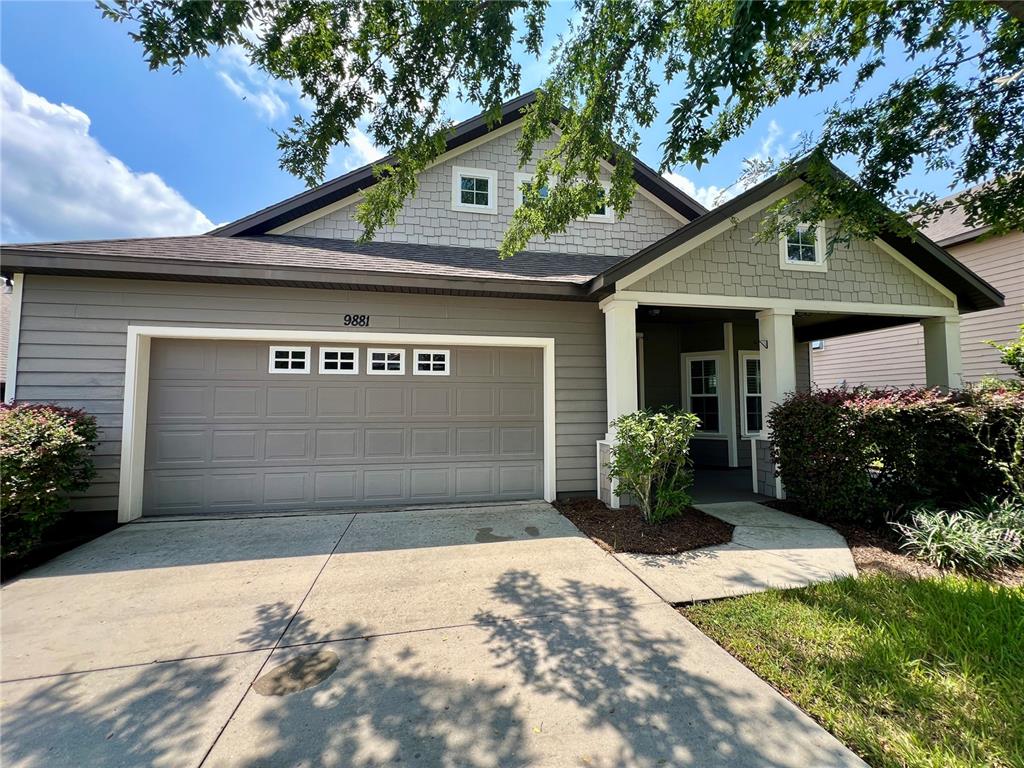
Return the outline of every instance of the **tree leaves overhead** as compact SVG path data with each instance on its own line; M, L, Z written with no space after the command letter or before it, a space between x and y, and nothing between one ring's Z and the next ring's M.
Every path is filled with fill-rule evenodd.
M884 226L905 226L878 202L915 214L920 225L943 211L933 196L900 187L912 169L952 170L956 188L972 187L962 199L970 225L988 224L996 234L1024 227L1024 23L1011 4L950 0L812 0L766 3L749 0L575 0L576 17L552 51L549 75L524 120L518 151L525 164L541 141L551 141L504 238L503 256L525 248L530 238L558 232L602 203L601 168L612 165L611 205L620 218L628 210L635 190L630 156L638 151L639 131L658 120L655 97L666 91L673 95L660 168L706 163L780 100L840 86L849 93L821 115L806 114L806 133L797 151L813 159L804 175L815 182L776 204L765 226L778 231L798 213L802 221L839 220L845 237L871 237ZM295 83L314 107L278 134L282 167L312 185L322 181L331 149L346 144L360 121L377 145L391 149L392 158L374 169L380 182L369 190L357 214L368 238L397 215L405 198L416 192L416 175L440 155L451 124L443 107L450 96L477 104L493 123L502 102L520 93L522 74L516 50L541 57L548 0L473 1L354 0L271 2L178 2L174 0L118 0L100 5L106 17L129 23L151 66L177 69L225 44L242 46L253 64L274 77ZM752 163L749 176L794 171L789 157ZM848 158L860 170L852 184L830 170L833 158ZM914 69L897 80L883 80L885 61L911 61Z

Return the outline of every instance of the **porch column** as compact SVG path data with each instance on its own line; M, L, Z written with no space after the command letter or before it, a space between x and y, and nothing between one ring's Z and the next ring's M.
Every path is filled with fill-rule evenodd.
M768 460L766 451L772 436L769 432L767 422L768 414L774 405L779 403L788 395L796 391L796 364L793 325L794 309L771 309L758 312L760 357L761 366L762 414L764 420L765 452L763 459ZM776 498L783 498L781 479L775 476L772 490ZM764 467L767 482L774 476L774 467ZM772 494L768 488L763 488L760 492ZM757 460L759 465L764 463L761 458Z
M794 311L787 309L772 309L758 312L760 347L762 398L762 412L765 419L772 406L780 402L789 394L796 390L796 369L795 346L793 331L793 321Z
M605 342L606 354L607 414L609 422L620 416L638 411L636 318L637 302L613 299L601 306L605 314L606 334ZM613 439L613 432L608 428L606 439Z
M926 374L926 386L931 387L940 387L946 389L957 389L963 386L963 371L961 357L960 328L960 315L927 318L920 321L924 332L924 343Z

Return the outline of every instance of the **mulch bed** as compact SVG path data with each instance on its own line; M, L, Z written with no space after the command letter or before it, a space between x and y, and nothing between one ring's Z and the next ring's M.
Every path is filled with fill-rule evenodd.
M825 520L814 514L804 510L792 501L771 499L760 503L772 508L830 526L842 535L850 548L856 567L860 573L880 573L917 578L929 578L943 575L944 571L915 558L901 550L898 534L890 528L871 528L856 524ZM1024 586L1024 566L1015 566L977 575L991 582L1011 586Z
M0 582L5 583L18 576L25 571L38 566L58 556L117 528L116 512L104 513L72 513L54 525L45 535L39 546L24 555L4 558L0 563Z
M597 498L579 498L554 502L556 509L600 546L610 552L668 555L730 542L734 526L689 506L683 513L662 523L652 524L645 522L639 509L631 506L613 511Z

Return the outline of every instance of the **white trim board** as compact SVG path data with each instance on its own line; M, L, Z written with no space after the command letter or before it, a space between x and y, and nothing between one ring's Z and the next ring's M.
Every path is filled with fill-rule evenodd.
M631 301L650 306L676 306L702 308L769 310L824 312L847 314L897 316L921 318L925 317L958 316L960 312L954 307L939 307L916 305L879 304L867 302L840 302L820 300L769 298L738 296L724 296L633 291L620 291L602 300L601 306L612 300Z
M538 348L543 350L544 470L544 499L550 502L555 500L557 482L555 403L555 340L548 337L491 336L351 331L302 331L267 329L176 326L144 326L128 325L127 336L121 460L119 478L118 521L124 523L141 517L149 382L150 347L152 338L168 338L206 340L245 340L291 342L413 345L515 347Z
M9 326L7 330L8 338L8 345L6 369L5 373L6 377L5 402L9 404L14 402L16 394L16 386L18 367L21 318L25 277L24 273L15 273L12 277L12 292L10 300Z

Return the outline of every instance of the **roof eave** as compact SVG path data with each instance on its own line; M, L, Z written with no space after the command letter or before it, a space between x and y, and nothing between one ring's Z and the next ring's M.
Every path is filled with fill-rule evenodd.
M548 280L418 275L401 272L347 270L284 266L270 267L232 262L203 262L170 258L148 259L137 257L97 256L91 254L45 253L4 248L3 273L52 274L87 276L251 284L290 285L302 284L330 288L426 290L442 293L463 294L502 294L510 297L557 298L592 300L581 283Z

